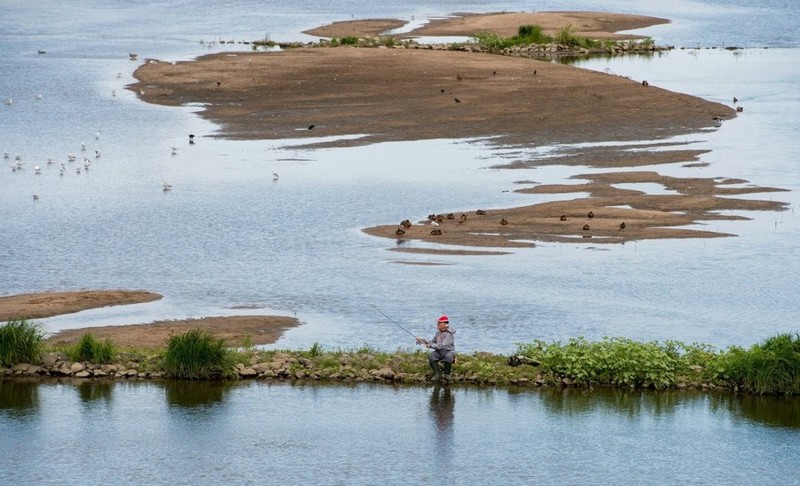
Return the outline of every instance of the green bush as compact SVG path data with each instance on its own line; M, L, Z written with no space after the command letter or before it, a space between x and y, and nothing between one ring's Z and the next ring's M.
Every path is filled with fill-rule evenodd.
M234 376L233 369L233 355L226 347L222 339L215 339L211 333L198 329L192 329L183 334L170 336L164 358L164 371L168 376L185 379L207 379Z
M359 38L355 36L345 36L340 39L340 43L344 45L357 45L359 41Z
M763 394L780 394L793 395L800 394L800 334L790 334L784 333L772 337L759 344L754 345L748 350L738 347L733 347L713 361L714 378L721 381L731 383L750 393Z
M101 341L97 339L90 331L82 335L78 343L71 349L68 352L69 357L74 361L86 361L99 364L111 363L115 357L116 351L113 342L108 338Z
M18 363L35 363L39 361L43 342L44 334L39 325L31 322L26 319L11 319L4 325L0 327L0 365L5 366L11 366Z
M641 343L625 338L604 338L598 342L590 342L583 338L572 338L565 345L558 342L550 344L538 340L531 344L518 344L517 353L541 363L540 370L552 382L557 382L564 378L587 384L593 383L634 387L648 386L661 389L675 385L681 372L688 368L682 358L685 345L671 341L663 345L656 342Z
M516 44L542 44L551 42L553 40L551 36L544 35L541 27L536 25L523 25L518 27L518 35L512 38Z
M480 47L490 52L497 52L514 44L508 39L503 38L496 34L485 32L475 34L473 37Z

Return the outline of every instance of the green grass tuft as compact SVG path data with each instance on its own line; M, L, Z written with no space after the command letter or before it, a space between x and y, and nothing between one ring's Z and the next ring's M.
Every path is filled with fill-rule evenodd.
M215 339L211 333L198 329L192 329L183 334L170 336L164 358L164 372L171 377L186 379L208 379L224 377L233 377L233 355L226 347L222 339Z
M750 393L761 394L778 394L795 395L800 394L800 334L794 334L782 333L767 339L761 343L754 345L748 350L738 347L730 347L728 352L719 356L713 363L718 379L730 382Z
M11 366L18 363L37 363L40 359L43 342L44 334L39 325L26 319L11 319L4 325L0 327L0 365L5 366Z
M68 350L68 356L74 361L86 361L99 364L111 363L114 359L117 352L114 345L109 337L101 341L96 338L90 331L81 336L81 338L75 346Z

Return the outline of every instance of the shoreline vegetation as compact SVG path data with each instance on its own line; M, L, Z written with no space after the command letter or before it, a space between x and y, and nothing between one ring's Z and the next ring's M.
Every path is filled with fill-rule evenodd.
M327 350L317 343L307 350L258 350L246 339L239 343L226 342L208 331L195 328L184 333L170 335L165 348L120 348L109 338L99 340L90 332L85 333L77 344L70 346L45 346L43 334L37 323L17 318L0 327L0 379L63 378L118 380L231 380L248 379L322 382L364 382L394 384L422 384L430 382L426 353L421 350L400 350L391 353L379 351L366 346L351 350ZM520 344L510 356L482 352L460 353L452 373L452 383L458 385L513 387L570 387L586 389L605 387L648 390L684 389L719 390L748 394L797 396L800 392L800 333L776 335L746 349L736 346L720 351L707 344L673 342L639 342L625 338L604 338L598 342L575 337L565 343L536 341Z

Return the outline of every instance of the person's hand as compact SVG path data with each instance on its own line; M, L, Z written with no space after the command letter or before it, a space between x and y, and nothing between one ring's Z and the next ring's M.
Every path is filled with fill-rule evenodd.
M428 342L424 339L419 337L416 338L416 343L419 344L428 346Z

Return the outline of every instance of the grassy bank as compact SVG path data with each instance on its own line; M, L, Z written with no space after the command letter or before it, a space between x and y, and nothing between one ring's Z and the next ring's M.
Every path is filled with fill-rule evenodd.
M452 374L454 383L496 386L622 387L636 389L715 388L753 394L800 395L800 334L779 334L747 349L734 346L722 351L705 344L685 344L677 341L657 342L640 342L624 338L605 338L597 342L579 338L549 343L539 340L519 345L511 356L479 352L459 355ZM329 350L316 343L308 350L262 351L241 343L235 349L207 332L196 329L171 337L165 349L148 350L117 347L110 340L98 341L89 333L74 347L47 349L42 343L43 335L37 324L18 319L0 327L0 376L42 375L105 378L247 379L425 383L430 373L423 350L384 352L365 347L349 350Z

